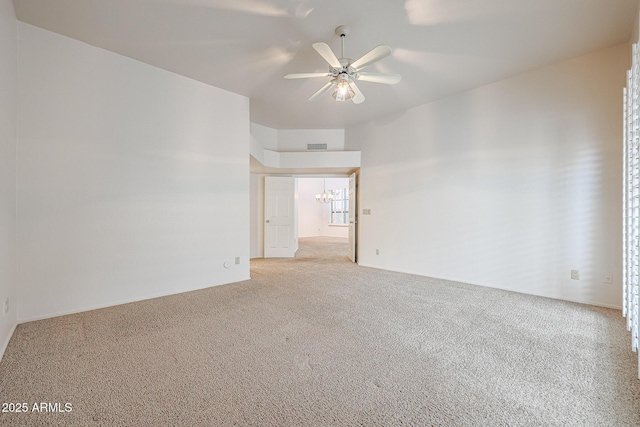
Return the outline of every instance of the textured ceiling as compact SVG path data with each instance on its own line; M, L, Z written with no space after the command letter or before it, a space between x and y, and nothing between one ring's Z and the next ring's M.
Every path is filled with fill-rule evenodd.
M251 121L273 128L294 129L343 128L490 83L556 62L630 40L639 0L378 0L13 0L17 15L20 20L251 98ZM310 45L317 41L326 42L338 54L340 50L340 39L333 30L342 24L352 27L346 42L346 56L355 59L379 44L389 45L393 51L391 56L369 67L366 71L399 73L404 78L395 86L364 82L357 84L367 98L363 104L337 103L328 93L313 103L306 99L325 83L324 79L286 80L281 77L287 73L328 71L328 66Z

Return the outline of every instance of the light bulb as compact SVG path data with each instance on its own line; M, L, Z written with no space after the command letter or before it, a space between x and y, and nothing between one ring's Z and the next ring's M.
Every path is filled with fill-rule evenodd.
M336 90L334 91L333 96L336 101L346 101L352 99L355 93L351 88L349 84L349 81L347 77L342 75L338 78L338 82L336 86Z

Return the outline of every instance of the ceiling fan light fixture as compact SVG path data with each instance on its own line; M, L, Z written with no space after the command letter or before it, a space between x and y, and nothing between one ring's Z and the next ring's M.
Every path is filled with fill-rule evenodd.
M397 84L401 79L400 74L380 73L366 73L361 70L380 60L385 58L391 54L391 48L385 45L379 45L355 61L349 58L345 57L344 40L349 31L349 26L340 26L334 31L341 37L342 55L339 59L325 42L315 42L312 46L329 65L330 69L328 73L296 73L284 75L285 79L294 79L320 77L331 77L330 81L309 97L309 101L314 101L324 94L333 90L332 97L337 101L341 102L350 100L355 104L361 104L365 99L357 84L357 80L387 84Z
M355 93L349 84L348 78L344 77L339 77L337 82L336 87L332 95L336 101L346 101L350 100L354 97Z

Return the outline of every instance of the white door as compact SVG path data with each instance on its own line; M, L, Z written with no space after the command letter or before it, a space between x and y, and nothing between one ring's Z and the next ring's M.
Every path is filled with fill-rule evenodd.
M296 225L295 216L295 179L292 177L267 177L265 179L265 209L264 258L288 258L293 257L297 249L295 229Z
M356 262L356 238L357 216L356 189L356 174L354 173L349 176L349 246L350 258L352 262Z

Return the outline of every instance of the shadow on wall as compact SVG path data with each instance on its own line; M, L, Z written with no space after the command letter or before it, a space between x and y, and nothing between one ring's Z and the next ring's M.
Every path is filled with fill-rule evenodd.
M374 214L361 218L360 264L570 300L613 306L621 305L620 275L615 273L613 283L604 283L604 276L621 271L621 169L618 138L619 131L612 125L620 103L615 88L605 77L617 72L615 63L602 71L603 59L616 58L624 49L615 48L579 58L522 76L409 110L383 123L369 123L349 130L348 139L363 145L360 198ZM580 271L580 280L572 280L570 272L575 269ZM575 80L576 72L585 74Z

